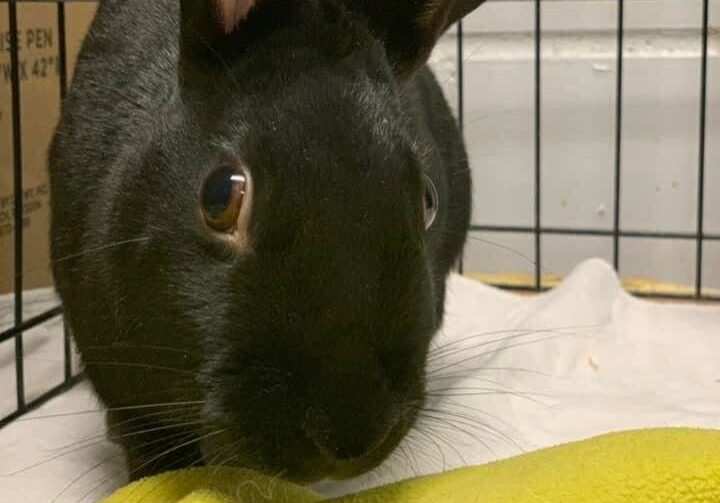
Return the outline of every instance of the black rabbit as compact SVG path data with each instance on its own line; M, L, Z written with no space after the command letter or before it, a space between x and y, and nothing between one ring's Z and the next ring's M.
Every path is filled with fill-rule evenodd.
M456 20L479 5L480 0L103 0L84 45L50 153L53 258L56 283L89 378L108 410L109 434L125 448L132 479L170 469L203 464L246 466L299 481L352 477L376 467L395 449L423 407L425 363L431 339L442 321L446 278L461 254L469 223L471 188L464 144L439 86L425 63L438 37Z

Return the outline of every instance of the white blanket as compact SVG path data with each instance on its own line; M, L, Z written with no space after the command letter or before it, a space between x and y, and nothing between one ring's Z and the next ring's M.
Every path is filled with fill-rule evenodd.
M670 305L639 300L624 293L612 269L602 261L592 260L581 265L555 290L539 296L524 296L507 293L458 276L450 280L446 324L437 339L429 367L430 399L422 420L395 454L379 470L352 482L317 484L317 488L328 494L341 493L420 474L468 464L482 463L543 447L618 430L666 426L688 426L720 428L720 306ZM32 414L39 419L18 421L0 432L0 501L63 502L93 501L124 482L122 458L116 448L102 439L102 415L97 412L46 417L76 411L99 410L88 386L83 384ZM10 343L0 346L0 362L12 361ZM37 351L45 351L43 360L51 359L49 341L35 345ZM11 403L15 396L3 388L0 405ZM58 336L42 330L39 339Z

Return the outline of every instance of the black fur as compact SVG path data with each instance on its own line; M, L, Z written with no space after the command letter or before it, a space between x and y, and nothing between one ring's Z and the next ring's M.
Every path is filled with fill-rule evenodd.
M453 117L431 72L422 66L427 51L419 46L442 32L426 34L403 49L397 45L407 27L376 29L383 23L382 10L349 0L263 0L232 36L216 36L198 3L184 0L182 21L179 0L104 0L86 40L50 154L53 270L70 326L85 361L87 374L109 411L110 432L126 449L132 478L202 462L230 462L299 480L354 476L379 464L406 434L423 402L425 361L430 341L442 320L446 277L461 252L469 223L470 183L466 154ZM207 174L227 159L246 165L254 180L250 252L238 252L208 231L198 216L198 195ZM430 174L440 193L439 217L427 233L422 223L423 172ZM431 1L399 0L405 16L417 16ZM144 405L200 401L203 407L130 408ZM447 12L434 31L454 19ZM407 68L421 68L409 78Z

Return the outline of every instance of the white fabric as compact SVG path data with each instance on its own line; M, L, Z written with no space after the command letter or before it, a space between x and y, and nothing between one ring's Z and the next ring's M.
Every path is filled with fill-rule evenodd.
M457 276L450 281L446 324L435 345L436 350L431 357L429 388L437 390L430 400L426 416L399 449L380 469L356 481L318 484L317 488L330 495L465 464L482 463L536 449L612 431L649 427L682 426L720 428L720 306L673 305L639 300L624 293L612 269L602 261L592 260L581 265L557 289L539 296L524 296L507 293ZM65 455L57 448L102 433L102 415L94 413L15 422L0 433L0 501L53 501L67 485L78 479L57 501L76 502L101 481L107 482L82 501L91 502L124 481L121 455L98 436L91 447ZM84 384L34 413L38 416L97 409L97 402ZM9 473L55 456L59 457L15 475ZM111 461L84 475L86 471L112 455ZM3 389L0 404L12 402ZM0 352L0 363L12 358Z

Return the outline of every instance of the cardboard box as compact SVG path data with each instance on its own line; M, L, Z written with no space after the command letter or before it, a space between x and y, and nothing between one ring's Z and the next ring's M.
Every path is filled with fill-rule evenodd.
M59 117L60 92L58 6L54 2L17 4L21 109L21 123L23 174L23 269L24 289L52 286L49 258L49 210L48 201L47 150ZM9 5L4 3L0 8L0 293L12 292L14 285L14 221L13 170L14 163L12 123L11 38L9 30ZM95 3L66 3L65 8L68 69L70 79L80 46L94 15L96 7Z

